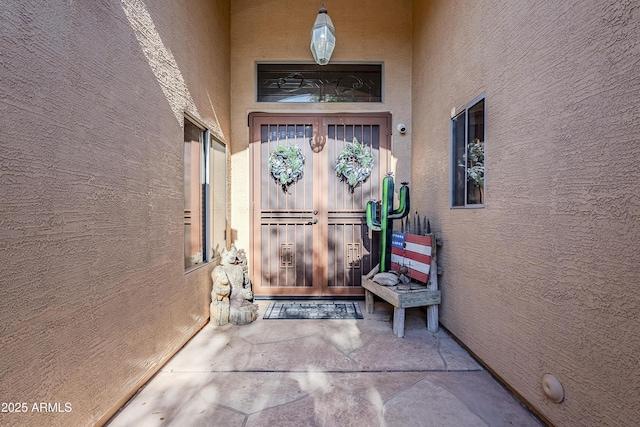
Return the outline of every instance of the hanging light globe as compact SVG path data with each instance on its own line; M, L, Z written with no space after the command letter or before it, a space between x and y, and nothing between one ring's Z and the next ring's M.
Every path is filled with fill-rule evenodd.
M312 30L310 48L316 63L320 65L327 65L329 62L334 49L336 40L334 27L331 19L327 13L324 3L320 9Z

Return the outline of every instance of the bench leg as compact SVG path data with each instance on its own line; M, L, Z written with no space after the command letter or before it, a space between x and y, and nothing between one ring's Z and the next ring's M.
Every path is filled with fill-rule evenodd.
M366 310L369 314L374 312L374 297L373 293L368 290L365 289L365 302Z
M393 330L395 335L400 338L404 337L405 308L398 308L394 307Z
M428 331L433 332L437 332L439 328L438 309L438 305L431 305L427 307L427 327ZM436 254L435 253L432 254L430 271L432 272L429 279L429 290L434 291L438 291L438 283Z
M438 310L438 305L431 305L427 307L427 327L428 331L433 332L438 332L439 327Z

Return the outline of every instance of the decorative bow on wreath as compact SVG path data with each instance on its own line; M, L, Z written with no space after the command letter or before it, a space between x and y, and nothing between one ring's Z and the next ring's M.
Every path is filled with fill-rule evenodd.
M354 137L353 142L347 143L345 147L339 154L336 163L335 169L340 181L346 181L349 187L352 194L356 187L367 180L371 173L374 165L374 156L366 146Z

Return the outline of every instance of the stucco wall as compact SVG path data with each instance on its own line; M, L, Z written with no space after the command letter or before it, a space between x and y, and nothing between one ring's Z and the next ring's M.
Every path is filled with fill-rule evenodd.
M440 260L445 271L440 281L443 292L442 323L533 406L557 426L636 426L640 417L640 294L638 286L640 250L640 97L638 76L640 5L629 1L563 1L515 2L438 0L429 2L413 2L413 90L412 204L427 215L444 242ZM486 207L482 209L449 209L450 141L450 113L486 92ZM553 404L542 396L541 377L548 372L561 379L566 393L564 403Z
M0 286L0 401L26 402L31 413L33 403L60 403L64 413L0 414L0 425L92 425L102 419L207 321L210 286L210 265L185 275L183 264L183 146L182 115L185 110L201 120L226 142L229 137L229 1L156 2L135 0L27 2L2 1L0 25L0 192Z
M250 175L248 149L249 136L247 118L250 111L277 112L354 112L383 111L392 113L392 139L395 170L399 180L409 179L409 161L411 134L411 10L411 0L365 0L358 2L331 1L325 3L336 30L336 47L330 62L384 62L384 103L367 104L359 103L285 104L255 102L255 62L314 62L309 48L311 30L322 2L307 0L232 0L231 5L231 76L232 142L232 210L232 226L236 234L239 247L249 248ZM400 121L408 125L408 132L404 135L398 135L394 128Z

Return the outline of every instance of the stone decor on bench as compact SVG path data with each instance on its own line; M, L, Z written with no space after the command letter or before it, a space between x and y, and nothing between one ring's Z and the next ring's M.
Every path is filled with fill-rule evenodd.
M376 268L362 278L362 285L365 289L366 308L369 313L373 313L373 294L394 306L393 331L399 338L404 336L405 308L427 306L427 329L432 332L438 332L438 305L441 301L441 293L438 289L437 276L436 250L435 240L433 234L428 234L423 236L396 232L393 236L393 242L391 260L391 272L379 273Z

